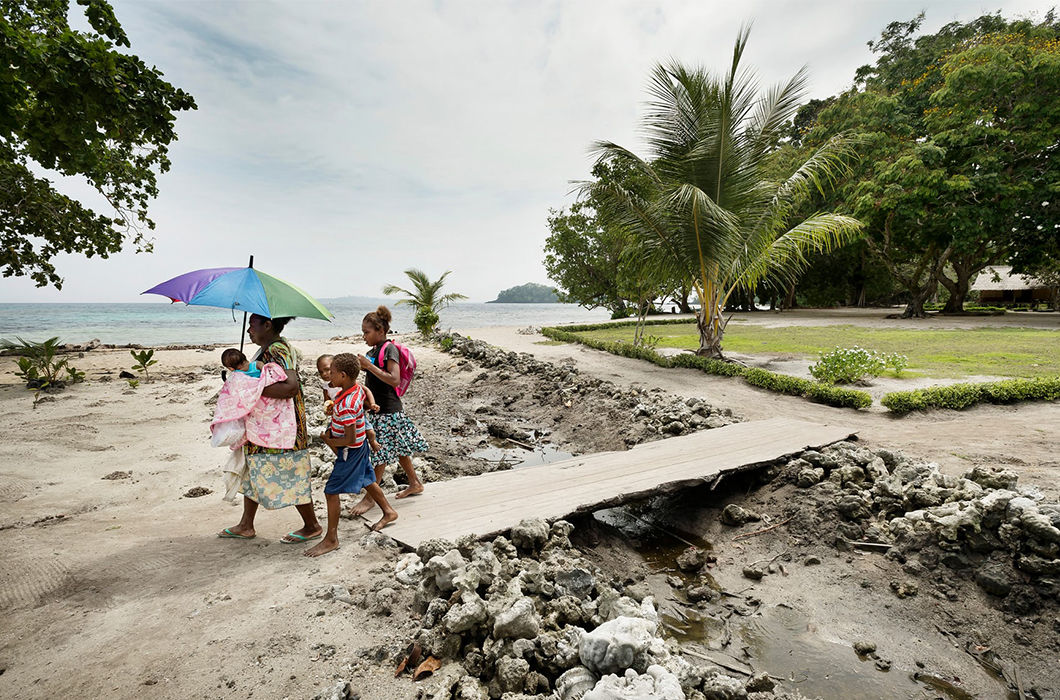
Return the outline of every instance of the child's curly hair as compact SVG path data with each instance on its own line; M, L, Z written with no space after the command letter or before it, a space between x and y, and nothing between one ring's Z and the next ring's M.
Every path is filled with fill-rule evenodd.
M349 353L338 353L332 359L331 372L339 371L347 374L350 378L355 380L358 376L360 371L360 365L356 355Z

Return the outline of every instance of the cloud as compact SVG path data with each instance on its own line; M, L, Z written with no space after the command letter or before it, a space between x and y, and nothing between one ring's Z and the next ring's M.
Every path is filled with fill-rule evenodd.
M928 32L957 17L965 20L994 9L961 2L800 2L761 0L739 4L697 0L589 2L440 1L436 2L216 2L144 3L116 0L114 10L128 32L134 52L196 98L199 111L179 115L172 170L160 178L160 196L151 211L158 225L154 255L123 254L106 261L63 256L56 264L67 280L63 291L37 290L24 280L0 279L0 301L136 301L139 290L192 268L240 264L253 252L259 266L322 297L377 294L385 283L402 281L402 269L418 266L434 276L451 269L450 287L477 300L491 299L498 290L527 281L547 282L541 263L548 209L571 202L570 182L589 176L589 143L603 138L640 149L637 125L650 67L670 57L724 71L739 25L755 20L745 61L757 67L763 87L788 78L804 63L811 69L811 96L825 97L848 86L857 67L871 60L866 44L890 21L911 18L926 5ZM1007 15L1045 7L1022 1L1002 4Z

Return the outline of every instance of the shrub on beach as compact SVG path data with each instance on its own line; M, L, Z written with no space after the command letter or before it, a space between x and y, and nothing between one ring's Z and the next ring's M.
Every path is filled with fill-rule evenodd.
M67 358L59 358L60 341L57 336L39 343L18 338L16 343L6 340L0 341L0 345L5 349L14 351L20 355L17 361L18 369L15 374L26 382L27 388L39 391L46 389L63 388L66 384L84 381L84 373L71 366Z

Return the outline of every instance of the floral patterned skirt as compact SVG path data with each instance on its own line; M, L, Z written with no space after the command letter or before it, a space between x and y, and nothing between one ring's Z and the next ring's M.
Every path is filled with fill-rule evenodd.
M312 502L310 479L311 468L309 450L298 450L266 449L255 446L254 454L245 450L247 467L240 491L266 509L277 509Z
M429 447L427 443L413 423L402 411L396 413L372 415L371 422L381 447L378 451L372 454L372 462L374 466L390 464L402 456L410 456L415 453L428 451Z

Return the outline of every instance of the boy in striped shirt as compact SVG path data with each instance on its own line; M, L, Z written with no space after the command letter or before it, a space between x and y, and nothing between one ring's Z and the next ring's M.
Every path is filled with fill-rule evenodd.
M340 493L358 493L365 488L368 496L382 509L383 517L370 527L375 532L397 519L397 514L390 505L375 479L369 442L374 442L374 435L369 432L364 412L365 391L356 381L360 370L357 356L341 352L333 357L330 374L330 385L341 389L333 405L329 424L320 437L337 454L333 470L324 488L328 514L327 532L320 543L305 552L306 556L316 557L338 548L337 526L341 511Z

